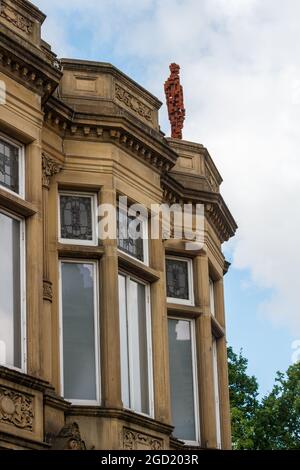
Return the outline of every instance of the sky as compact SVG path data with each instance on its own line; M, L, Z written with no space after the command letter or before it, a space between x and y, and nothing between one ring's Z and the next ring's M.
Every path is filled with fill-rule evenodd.
M224 245L224 251L232 266L225 279L228 340L236 351L242 349L249 362L249 373L257 375L262 396L272 388L277 370L285 371L295 358L300 360L300 337L299 280L300 252L297 248L300 225L299 201L300 197L300 48L299 44L300 4L297 0L187 0L35 0L35 4L49 16L43 27L43 38L50 43L59 57L78 58L112 63L164 101L163 85L169 74L168 66L172 61L180 64L187 114L184 131L184 139L201 143L207 147L223 177L222 193L239 226L236 237ZM165 107L160 114L162 130L170 135Z

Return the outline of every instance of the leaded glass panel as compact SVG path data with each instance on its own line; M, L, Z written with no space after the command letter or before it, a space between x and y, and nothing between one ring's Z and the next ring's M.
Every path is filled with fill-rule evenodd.
M144 248L143 231L143 227L141 227L142 222L137 226L137 230L141 236L138 238L132 237L130 233L131 232L130 227L131 222L135 221L137 219L133 216L131 216L120 210L118 212L118 247L123 251L137 259L144 262Z
M167 297L172 298L178 299L189 300L189 289L188 266L188 262L175 259L167 259L166 262L167 289Z
M61 234L61 239L77 240L92 241L93 237L92 198L88 196L66 195L60 194Z
M0 139L0 185L5 187L16 193L19 193L19 149L15 146L8 143L2 139Z

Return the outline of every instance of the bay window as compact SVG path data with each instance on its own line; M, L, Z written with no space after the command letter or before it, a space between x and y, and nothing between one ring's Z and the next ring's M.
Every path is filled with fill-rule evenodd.
M61 379L62 395L73 403L78 404L99 404L100 396L99 351L99 335L98 318L99 310L97 272L97 263L90 261L73 261L65 260L60 262L61 296Z
M152 416L153 414L153 395L152 374L151 329L149 292L149 286L138 281L130 276L123 274L119 274L119 294L120 316L120 338L121 372L122 398L124 407L139 413Z
M134 258L148 265L148 221L146 217L140 214L138 217L130 214L121 208L118 208L117 217L118 241L118 245L119 249Z
M170 318L168 322L169 328L169 347L170 369L171 402L174 431L174 436L192 445L199 445L200 438L199 433L199 418L197 372L196 357L195 332L195 327L194 320L188 320L176 318Z
M0 211L0 313L0 365L15 368L21 370L25 370L25 338L26 334L25 327L25 280L24 247L25 240L24 227L24 220L1 210Z

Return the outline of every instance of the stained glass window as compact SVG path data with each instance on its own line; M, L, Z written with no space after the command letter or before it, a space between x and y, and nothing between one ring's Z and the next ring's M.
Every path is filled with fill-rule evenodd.
M93 197L91 196L64 194L60 194L60 214L61 236L62 239L73 240L80 240L89 242L93 242Z
M188 260L182 260L175 258L167 258L166 263L167 292L167 297L173 299L178 299L184 301L191 301L191 289L190 282L191 284L190 273L190 268Z
M0 185L5 187L18 194L20 190L19 177L19 148L11 144L0 138Z
M139 260L145 262L144 243L144 227L140 225L144 224L143 223L137 224L136 230L140 235L139 239L135 237L137 235L131 236L131 231L130 226L131 222L135 221L137 219L133 216L131 216L124 212L118 209L118 246L121 250ZM144 223L146 224L146 220Z

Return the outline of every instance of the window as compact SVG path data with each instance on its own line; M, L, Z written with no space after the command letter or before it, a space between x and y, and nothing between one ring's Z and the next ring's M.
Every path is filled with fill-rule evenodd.
M215 316L215 294L214 283L210 277L209 281L210 297L210 311L213 316Z
M153 396L152 373L151 329L149 293L149 286L139 282L129 276L119 274L120 332L121 370L122 398L124 407L142 414L153 416Z
M185 320L170 318L168 323L169 327L169 339L170 373L171 397L173 424L175 428L174 432L174 436L185 441L190 444L198 445L200 440L199 433L198 387L197 382L196 352L195 347L195 329L194 320Z
M23 147L15 143L11 140L7 138L0 134L0 185L10 192L16 193L22 197L24 197L24 154Z
M215 401L216 423L216 428L217 446L220 450L221 448L221 433L220 410L219 389L219 380L218 369L217 348L217 342L216 338L213 338L213 363L214 385Z
M166 271L167 293L168 302L172 303L176 303L190 305L194 305L193 281L193 277L192 260L182 258L174 257L168 257L166 260Z
M60 232L60 241L63 243L71 243L85 245L98 245L97 234L97 217L96 213L97 205L97 199L96 195L81 193L73 193L61 192L59 196L60 202L59 220Z
M97 263L86 261L79 262L67 261L62 261L60 266L61 288L61 355L62 395L74 403L81 404L99 404L100 387L99 382L99 347L98 340L99 336L98 317L99 307L97 281Z
M118 245L119 249L131 256L148 265L148 220L144 217L140 216L138 221L136 217L132 216L120 209L118 209L118 218L117 222L118 234Z
M1 210L0 215L0 323L0 364L21 370L25 370L25 282L24 253L24 221Z

